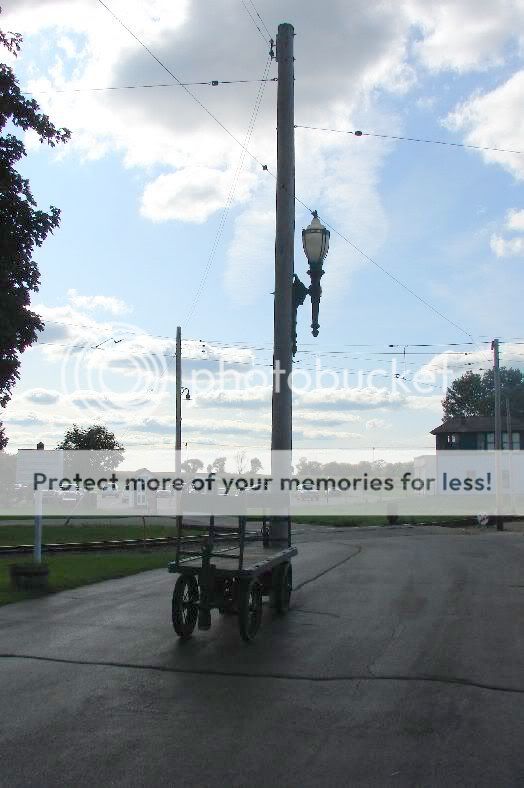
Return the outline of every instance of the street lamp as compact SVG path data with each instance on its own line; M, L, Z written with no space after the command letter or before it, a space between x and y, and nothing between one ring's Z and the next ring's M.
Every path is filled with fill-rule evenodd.
M185 393L185 398L188 402L189 401L191 400L190 393L189 389L186 387L181 387L181 394Z
M318 315L321 292L320 280L324 272L322 266L329 249L329 244L330 232L321 224L316 211L314 211L312 220L309 226L302 231L303 248L309 263L309 268L308 273L311 279L311 284L309 291L312 303L312 332L313 336L317 337L319 332Z
M317 211L314 211L312 220L309 226L302 231L303 248L309 264L308 274L312 282L308 289L295 273L293 281L293 356L297 351L296 338L297 307L303 304L307 295L310 294L312 305L312 322L311 326L313 336L317 337L319 332L318 316L319 312L319 305L322 292L320 281L324 273L323 264L329 249L330 232L319 220Z

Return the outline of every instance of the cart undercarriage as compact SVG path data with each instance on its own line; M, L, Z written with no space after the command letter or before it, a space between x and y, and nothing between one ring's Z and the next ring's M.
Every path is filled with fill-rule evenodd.
M297 549L291 545L290 523L288 521L288 536L284 543L269 543L267 527L264 522L260 533L246 531L246 517L238 517L238 527L220 527L215 524L215 518L211 517L208 526L200 539L186 548L183 537L183 528L179 529L176 558L168 565L169 572L178 573L172 600L172 620L175 631L181 639L189 638L197 625L200 630L208 630L211 625L211 611L217 608L222 615L238 615L240 636L249 643L256 635L261 625L263 597L268 598L275 611L280 614L285 614L289 607L292 588L292 557L297 554Z

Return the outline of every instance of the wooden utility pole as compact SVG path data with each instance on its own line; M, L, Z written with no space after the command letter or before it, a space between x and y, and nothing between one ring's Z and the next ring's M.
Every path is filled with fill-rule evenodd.
M175 386L176 390L175 397L175 418L176 422L175 445L175 475L177 479L181 477L181 450L182 446L181 433L181 423L182 419L181 412L181 397L182 393L181 368L182 353L181 340L181 327L177 327L176 334L175 363ZM177 514L176 518L177 528L177 532L181 529L182 518L178 511L182 497L177 493Z
M512 435L512 427L511 410L509 397L506 397L506 426L508 438L508 450L513 450Z
M496 479L497 501L499 500L501 479L500 478L500 457L499 453L502 447L501 405L500 361L499 354L499 339L494 339L491 346L493 353L494 387L494 443L496 454ZM496 520L497 530L502 531L504 530L503 520L499 513L497 505L497 513Z
M501 415L501 397L500 374L499 347L499 339L494 339L491 346L493 351L494 377L494 398L495 424L494 445L496 450L500 450L502 446Z
M293 300L292 291L294 268L295 196L294 99L294 62L293 49L294 29L291 24L281 23L278 28L276 47L276 57L278 64L277 126L276 238L275 245L274 341L272 412L272 477L276 478L290 474L291 468L292 428L292 394L291 387L293 328ZM270 536L276 540L287 537L288 519L277 518L272 521ZM277 458L275 452L287 452ZM282 461L287 454L287 461Z

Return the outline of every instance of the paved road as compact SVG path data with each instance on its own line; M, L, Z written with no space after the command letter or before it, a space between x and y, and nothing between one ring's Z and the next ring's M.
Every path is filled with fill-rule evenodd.
M427 527L358 531L302 530L295 572L294 610L284 619L274 619L267 610L259 639L249 646L239 640L235 619L217 619L211 631L199 633L187 644L177 643L170 626L170 599L173 577L158 571L0 608L0 749L2 786L359 786L523 786L524 780L524 536L512 533L457 534Z

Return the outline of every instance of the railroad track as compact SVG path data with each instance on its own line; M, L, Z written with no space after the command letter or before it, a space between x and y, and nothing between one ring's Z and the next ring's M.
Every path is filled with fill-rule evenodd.
M170 537L150 537L135 539L87 541L83 542L42 543L42 553L87 552L107 552L118 550L136 549L146 547L157 547L171 545L175 545L177 541L177 536ZM33 552L33 545L0 545L0 556L10 555L29 554ZM202 539L199 535L185 536L182 541L187 544L197 542ZM217 540L234 540L235 537L224 531L216 535ZM247 536L247 540L255 540L260 538L260 532L251 531Z

